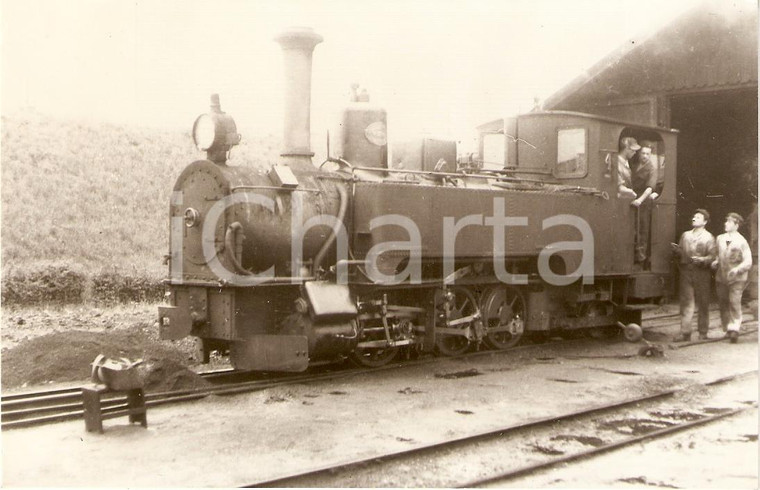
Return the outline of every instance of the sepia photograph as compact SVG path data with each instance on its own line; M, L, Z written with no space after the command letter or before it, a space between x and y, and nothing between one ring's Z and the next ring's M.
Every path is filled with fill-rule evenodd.
M283 0L0 0L0 445L0 484L7 488L304 488L758 488L758 9L754 0Z

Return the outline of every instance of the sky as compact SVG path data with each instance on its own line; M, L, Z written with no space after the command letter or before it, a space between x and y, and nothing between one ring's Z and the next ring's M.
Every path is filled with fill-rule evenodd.
M2 0L0 13L2 66L0 112L6 116L29 110L59 118L188 131L197 115L207 111L210 93L219 93L223 110L235 118L240 134L278 133L282 126L282 63L280 49L273 36L290 26L310 26L325 39L314 51L312 90L312 133L328 129L348 99L350 85L355 82L368 89L372 102L387 109L390 135L400 139L427 136L459 140L471 138L478 124L531 110L535 96L544 100L625 41L651 34L698 2L694 0L393 0L303 0Z

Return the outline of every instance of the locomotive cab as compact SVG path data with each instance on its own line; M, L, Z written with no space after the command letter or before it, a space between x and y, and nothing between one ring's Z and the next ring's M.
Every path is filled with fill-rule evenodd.
M584 216L593 226L594 233L605 239L594 242L601 247L595 250L596 272L602 275L636 274L630 297L643 299L666 296L670 291L669 278L671 271L669 244L674 240L675 206L676 130L636 125L600 116L561 111L530 113L513 118L496 120L480 126L479 151L483 167L518 177L528 177L548 183L600 190L604 195L604 200L595 202ZM653 190L657 192L656 199L649 199L640 207L631 206L633 199L618 194L619 169L616 162L620 143L626 136L651 145L650 160L655 171ZM628 162L634 170L640 165L641 151L637 152ZM648 227L649 234L642 233L643 227Z

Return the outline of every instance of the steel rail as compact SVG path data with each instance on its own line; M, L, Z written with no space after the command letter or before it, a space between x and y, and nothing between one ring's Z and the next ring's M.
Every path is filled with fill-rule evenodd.
M9 394L3 394L1 398L1 402L3 406L15 401L29 399L40 399L44 397L62 396L81 393L81 386L68 388L61 388L49 390L40 390ZM229 375L239 375L243 372L228 368L223 368L218 370L210 371L199 373L199 376L208 378L217 377L223 377ZM679 317L678 313L672 314L664 314L648 317L646 321L653 321L670 318ZM663 327L658 325L657 328ZM518 347L525 347L523 346L515 346ZM667 324L662 326L668 326Z
M279 379L250 381L227 386L207 387L185 390L149 393L145 393L145 404L146 408L175 403L198 400L212 395L223 396L263 390L269 388L308 381L315 381L326 380L349 376L356 373L350 372L335 372L325 374L293 376ZM27 427L49 423L81 419L84 415L84 408L80 389L79 395L70 395L78 399L77 403L65 403L33 408L17 408L13 410L6 410L6 404L3 404L2 429L7 429ZM126 395L117 393L108 393L108 399L102 403L104 407L110 407L126 401ZM38 415L46 412L61 412L48 415ZM19 418L13 414L26 417Z
M84 414L81 386L69 388L4 395L0 404L2 411L2 429L27 427L49 423L80 419ZM398 362L372 369L358 368L325 373L296 375L286 374L273 379L249 381L212 387L149 393L145 395L147 408L174 403L198 400L211 395L230 395L262 390L294 383L318 381L347 377L359 374L380 372L403 367L416 367L439 362L442 358L432 357L409 362ZM535 348L539 345L519 345L505 350L488 350L466 353L446 359L474 358L486 355L500 355ZM246 373L229 369L223 369L199 374L204 377L236 377ZM125 396L113 393L105 395L103 403L104 408L124 402ZM680 348L725 340L720 338L678 344ZM740 335L748 335L758 330L742 331ZM574 340L563 340L547 343L566 343ZM663 315L655 318L665 318L673 315ZM746 320L745 324L754 322Z
M37 400L52 399L56 397L65 398L68 396L79 394L81 391L81 386L74 386L76 387L54 389L50 390L40 390L9 394L4 394L1 398L3 406L10 405L14 402L33 399ZM222 369L198 373L200 377L209 377L231 375L239 372L229 368L222 368Z
M655 439L701 425L711 423L741 413L758 405L754 405L750 407L744 407L690 421L644 434L617 441L577 453L555 458L549 461L536 463L485 478L473 480L457 486L457 488L471 488L499 482L503 482L543 471L565 463L587 459L651 439ZM728 382L752 372L748 372L737 375L719 378L710 382L704 383L705 386L712 386Z
M43 391L37 391L3 396L0 405L2 409L2 428L24 427L79 418L83 415L83 405L80 387ZM153 393L145 393L146 407L162 405L171 402L190 401L199 399L212 394L232 394L269 388L299 382L324 380L372 372L379 372L398 368L404 366L417 366L439 361L439 358L427 358L408 363L398 362L376 368L354 368L333 373L297 375L286 374L275 379L250 381L215 387ZM212 372L199 374L204 377L232 377L246 374L242 372L231 370L221 370ZM503 351L483 351L463 354L455 357L463 357L497 353ZM507 350L520 350L536 347L532 345L520 345ZM64 412L60 414L34 417L37 413ZM112 398L117 395L104 395ZM18 420L23 415L25 420Z
M80 387L73 387L71 388L64 388L49 390L42 390L11 394L6 394L2 395L2 402L5 403L12 401L30 398L35 398L43 396L52 396L69 394L80 390Z
M328 465L297 473L292 473L242 486L241 488L308 487L309 485L298 482L312 478L329 477L353 470L382 466L388 462L456 448L496 439L528 429L543 427L561 422L570 422L587 416L634 406L641 403L655 401L673 396L696 386L711 386L729 381L758 372L757 369L724 377L704 383L698 383L682 388L665 390L661 392L576 411L561 415L550 416L524 423L515 424L462 437L423 445L418 447L364 458L360 458L336 464ZM462 484L463 488L497 481L510 476L501 476L515 473L517 477L544 466L548 467L564 462L552 460L551 462L539 463L491 477ZM633 438L628 444L674 432L676 427L687 428L681 424L665 429L655 431ZM751 408L745 407L728 412L686 423L690 427L729 416ZM585 452L592 454L611 450L621 446L617 442ZM580 455L574 458L570 455L567 460L577 459Z
M455 488L473 488L494 483L500 483L546 470L565 463L589 459L616 450L652 439L656 439L702 425L713 423L725 418L736 415L754 407L743 407L722 413L704 417L693 421L687 421L674 426L664 428L645 434L635 436L577 453L555 458L549 461L537 463L520 468L481 479L473 480L456 486Z
M81 386L75 387L36 391L3 395L0 404L2 408L3 419L10 418L14 418L14 414L21 413L31 410L37 407L42 411L48 411L52 408L57 407L64 409L69 408L69 405L74 405L78 404L81 409ZM229 375L235 372L226 368L219 370L211 371L199 374L202 378ZM106 393L103 397L107 400L115 397Z

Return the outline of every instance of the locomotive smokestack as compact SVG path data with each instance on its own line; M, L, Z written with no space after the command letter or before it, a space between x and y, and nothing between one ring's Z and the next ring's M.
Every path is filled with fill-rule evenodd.
M310 28L302 27L293 27L276 36L275 40L281 45L284 57L285 89L284 140L281 156L285 158L286 162L294 167L307 164L312 170L311 159L314 155L310 147L310 107L312 60L312 54L315 46L324 39Z

